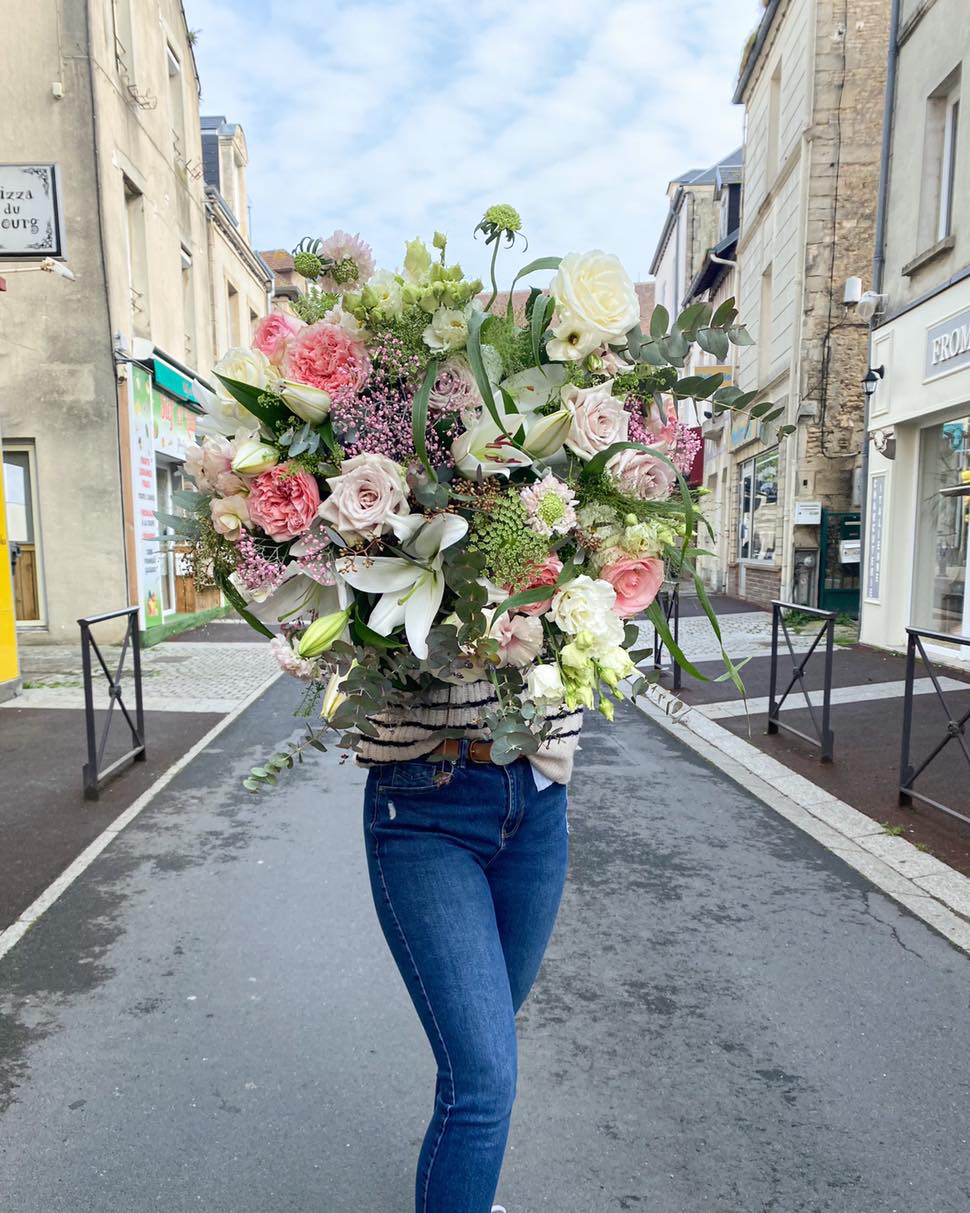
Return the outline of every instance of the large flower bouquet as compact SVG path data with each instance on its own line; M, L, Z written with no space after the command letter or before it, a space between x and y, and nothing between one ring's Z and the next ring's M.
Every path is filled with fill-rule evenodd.
M369 247L343 233L300 244L294 267L311 285L290 311L276 311L257 322L250 348L230 350L214 369L215 392L197 384L203 436L185 465L199 492L179 495L182 517L162 520L190 539L196 579L219 585L240 615L268 637L281 667L307 684L298 714L323 721L253 771L245 785L255 791L335 730L344 746L376 733L371 717L431 684L488 678L500 705L487 719L496 763L534 752L549 733L548 715L580 704L612 717L614 700L644 687L636 669L639 616L653 623L675 660L694 670L675 644L657 597L666 578L691 574L704 521L685 478L700 439L678 420L677 399L690 397L771 421L779 411L723 383L721 375L679 377L693 343L723 358L730 344L751 343L732 305L693 304L674 320L658 306L643 333L638 295L617 257L599 251L533 260L519 271L497 309L496 255L517 240L521 221L512 207L491 207L476 230L492 248L490 292L447 260L445 236L409 243L400 272L376 271ZM516 310L516 284L544 271L552 277ZM694 575L700 601L718 629L702 584ZM725 652L728 674L739 675Z

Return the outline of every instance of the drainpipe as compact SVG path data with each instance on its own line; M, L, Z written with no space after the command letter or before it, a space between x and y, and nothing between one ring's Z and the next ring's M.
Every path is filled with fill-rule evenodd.
M900 15L900 0L891 1L887 70L877 206L872 275L872 291L882 293L885 271L885 250L888 204L888 193L893 121L895 109ZM862 450L860 500L860 635L865 602L867 542L866 526L867 522L869 451L869 421L870 397L866 395L864 406L864 426L862 438ZM875 318L869 332L867 364L872 365L872 335Z

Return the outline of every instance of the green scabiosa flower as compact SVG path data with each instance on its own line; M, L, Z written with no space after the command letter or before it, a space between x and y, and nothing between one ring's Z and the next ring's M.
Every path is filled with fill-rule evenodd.
M486 238L486 243L490 243L504 235L510 246L514 241L516 234L520 232L522 227L521 217L514 208L506 204L498 204L488 208L474 232L482 231Z
M293 261L295 271L307 280L314 281L319 277L322 269L322 261L315 253L307 251L299 251L294 254Z

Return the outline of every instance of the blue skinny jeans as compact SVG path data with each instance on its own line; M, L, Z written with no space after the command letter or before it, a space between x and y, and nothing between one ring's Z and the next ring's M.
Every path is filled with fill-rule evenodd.
M517 1053L515 1015L533 984L555 922L568 864L567 791L557 783L538 792L529 761L523 757L506 767L471 762L465 741L455 762L410 761L384 764L369 769L365 794L364 823L371 888L380 925L438 1062L433 1113L419 1155L415 1187L415 1213L490 1213L504 1155L515 1093Z

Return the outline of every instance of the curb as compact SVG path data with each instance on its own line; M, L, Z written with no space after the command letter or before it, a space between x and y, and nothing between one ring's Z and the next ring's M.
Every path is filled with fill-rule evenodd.
M0 960L9 951L123 829L132 822L170 782L183 769L283 675L281 670L272 674L262 685L254 690L167 769L126 809L91 842L81 853L6 929L0 932Z
M703 715L658 684L654 684L633 703L635 707L769 807L807 833L961 949L970 954L970 879L902 838L885 834L880 824Z

